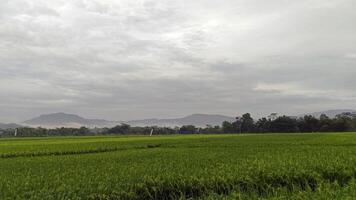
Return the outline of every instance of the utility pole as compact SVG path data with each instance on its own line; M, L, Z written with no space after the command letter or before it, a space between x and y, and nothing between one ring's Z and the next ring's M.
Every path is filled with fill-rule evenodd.
M153 134L154 129L152 127L150 134L151 137Z

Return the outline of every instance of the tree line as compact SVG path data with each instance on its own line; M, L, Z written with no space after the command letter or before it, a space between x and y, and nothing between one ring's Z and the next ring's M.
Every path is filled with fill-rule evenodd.
M342 113L333 118L330 118L324 114L317 118L311 115L307 115L299 118L286 116L275 116L272 118L261 118L255 121L248 112L230 122L224 121L221 126L214 126L208 125L205 127L196 127L192 125L186 125L179 127L159 127L155 126L139 127L133 127L127 124L121 124L111 128L96 128L90 129L85 127L77 128L62 128L50 129L38 127L38 128L23 127L15 129L0 130L0 137L10 137L14 136L23 137L50 136L79 136L102 135L148 135L152 133L156 135L187 134L211 134L234 133L301 133L324 132L337 132L356 131L356 115L352 113Z
M296 118L298 117L280 116L273 119L269 118L261 118L255 121L248 112L240 117L236 117L236 121L232 122L223 122L222 129L224 133L298 133L327 132L339 132L356 131L356 115L352 113L344 113L337 115L333 118L329 118L327 115L323 114L318 118L311 115L305 115L304 117Z

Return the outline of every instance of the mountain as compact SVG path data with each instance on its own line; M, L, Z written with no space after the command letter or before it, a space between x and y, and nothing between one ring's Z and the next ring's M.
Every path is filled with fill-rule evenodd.
M182 118L168 119L153 119L133 120L126 122L132 126L163 126L170 127L186 125L192 125L200 127L204 127L207 125L213 125L211 126L221 125L223 121L232 121L235 119L232 117L221 115L220 115L198 114L194 114Z
M87 119L77 115L72 114L60 113L54 113L40 116L23 122L23 125L27 126L36 127L52 128L61 127L73 127L77 128L83 126L91 128L98 127L98 128L107 127L112 127L122 123L126 123L132 126L159 126L172 127L186 125L193 125L199 127L204 127L207 125L217 126L216 125L222 126L221 125L223 121L229 121L231 122L236 120L232 117L221 115L199 114L195 114L187 116L181 118L165 119L144 119L140 120L120 121L111 121L100 119ZM337 110L330 110L299 115L297 117L302 117L305 115L311 115L319 118L321 114L325 114L332 118L339 114L346 112L356 112L356 110L348 109L339 109ZM0 129L15 128L19 127L22 125L14 124L4 124L0 123Z
M329 110L320 112L316 112L307 114L300 115L300 117L304 116L305 115L311 115L318 118L322 114L324 114L331 118L334 118L336 115L341 114L347 112L352 112L350 113L356 112L356 110L348 109L337 109L335 110Z
M122 123L126 123L132 126L163 126L170 127L186 125L194 125L200 127L204 127L209 124L213 126L217 125L221 125L223 121L233 121L235 118L221 115L195 114L191 115L182 118L168 119L152 119L134 120L123 122L125 121L110 121L99 119L87 119L77 115L72 114L60 113L54 113L52 114L48 114L37 117L23 122L24 125L35 127L53 128L62 127L79 127L83 126L92 128L95 127L112 127Z
M4 123L0 123L0 129L4 130L9 129L13 129L17 128L22 127L21 125L13 123L6 124Z
M23 124L35 127L55 128L58 127L83 127L81 126L90 127L111 127L121 123L120 122L110 121L105 120L101 119L88 119L78 116L78 115L62 113L54 113L52 114L48 114L37 117L23 122Z

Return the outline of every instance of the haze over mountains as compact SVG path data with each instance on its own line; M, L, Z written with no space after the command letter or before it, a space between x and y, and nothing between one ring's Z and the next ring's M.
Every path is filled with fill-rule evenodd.
M166 119L158 119L154 118L150 119L135 120L125 121L112 121L101 119L88 119L77 115L64 113L55 113L51 114L47 114L39 116L25 121L20 124L11 123L7 124L3 123L0 123L0 129L17 128L21 126L40 127L50 128L63 127L75 127L75 128L83 126L91 128L96 127L112 127L118 125L122 123L126 123L132 126L159 126L172 127L186 125L194 125L198 127L204 127L207 125L213 125L211 126L221 125L223 121L233 121L235 117L226 116L222 115L206 114L194 114L180 118ZM310 113L307 115L313 115L314 117L318 117L322 114L326 114L328 116L332 118L339 114L346 112L356 112L356 110L348 109L339 109L337 110L330 110L319 112ZM297 116L300 117L304 116L306 114L302 114Z
M51 128L58 127L79 127L83 126L90 127L111 127L122 123L126 123L132 126L165 126L170 127L186 125L193 125L201 127L204 127L208 124L213 126L217 125L221 125L223 121L231 121L235 118L221 115L196 114L190 115L185 117L172 119L145 119L141 120L121 121L111 121L100 119L88 119L81 117L77 115L62 113L55 113L53 114L48 114L37 117L23 122L23 124L29 126L38 127L38 126Z
M333 118L337 115L343 113L349 112L352 113L356 112L356 110L350 109L337 109L335 110L329 110L320 112L316 112L307 114L307 115L311 115L318 118L322 114L324 114L331 118ZM306 115L304 114L302 115L298 115L301 116Z
M111 127L121 123L121 122L110 121L101 119L87 119L77 115L64 113L54 113L52 114L46 114L23 122L23 124L30 126L39 127L53 128L58 127L79 127L83 126L88 127Z
M193 114L185 117L172 119L152 119L136 120L128 121L128 124L135 126L150 126L154 125L159 126L165 126L170 127L186 125L194 125L200 127L204 127L207 125L213 125L211 126L221 125L223 121L233 121L235 117L232 117L221 115L197 114Z
M22 125L17 124L13 123L7 123L9 124L4 123L0 123L0 129L4 129L2 130L8 129L12 129L21 127Z

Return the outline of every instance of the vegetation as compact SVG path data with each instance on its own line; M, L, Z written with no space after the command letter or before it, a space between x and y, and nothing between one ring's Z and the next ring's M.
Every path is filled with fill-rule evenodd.
M325 115L322 115L318 118L308 115L300 118L284 116L277 117L273 119L262 118L257 121L254 121L250 114L246 113L241 117L237 117L235 122L224 122L222 125L222 129L224 133L287 133L296 133L300 132L304 133L319 132L339 132L356 131L356 116L351 113L345 113L338 115L334 118L330 118Z
M338 115L334 118L330 118L325 115L321 115L319 119L309 115L300 118L284 116L269 118L262 118L255 121L248 112L240 117L236 117L235 122L223 122L221 127L217 126L196 127L192 125L186 125L179 127L172 128L168 127L132 127L127 124L123 124L110 128L99 128L89 129L85 127L77 128L55 128L57 129L33 128L25 127L17 129L17 136L22 137L45 136L78 136L101 135L149 135L153 129L155 135L189 134L207 134L230 133L297 133L320 132L348 132L356 131L356 115L349 113L345 113ZM15 129L9 129L0 132L0 137L11 137L15 135Z
M355 199L356 184L356 133L325 133L323 134L255 134L191 135L157 136L152 137L142 136L115 136L24 138L5 138L0 140L0 199L193 199L334 199Z

